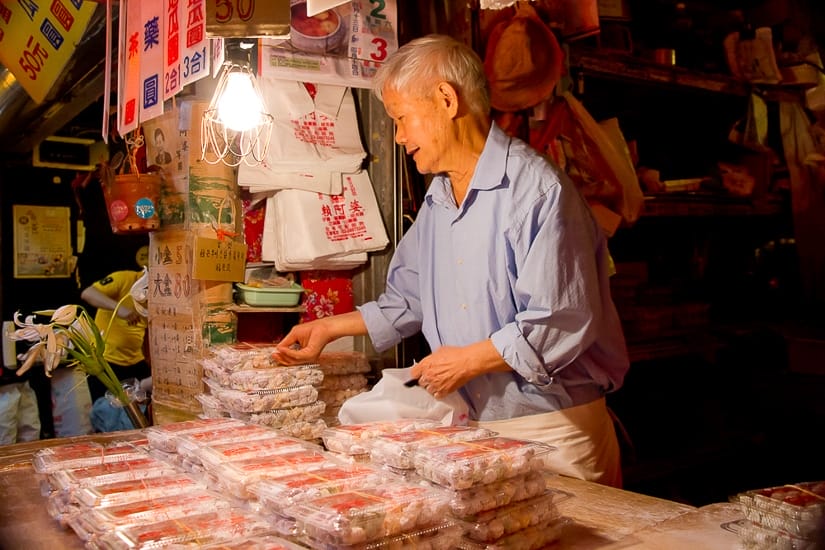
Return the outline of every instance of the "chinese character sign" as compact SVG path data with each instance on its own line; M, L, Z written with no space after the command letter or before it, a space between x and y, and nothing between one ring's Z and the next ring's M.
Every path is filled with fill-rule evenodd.
M35 102L43 102L72 55L88 24L95 9L96 3L79 0L2 0L0 4L0 62L7 67Z
M163 26L165 19L163 15L163 0L141 0L140 4L141 14L140 46L141 50L140 67L140 110L139 121L144 122L163 114L163 98L162 83L164 70L163 57Z
M205 0L190 0L183 5L185 16L181 21L182 25L182 41L181 72L182 82L185 86L209 75L210 44L205 32Z

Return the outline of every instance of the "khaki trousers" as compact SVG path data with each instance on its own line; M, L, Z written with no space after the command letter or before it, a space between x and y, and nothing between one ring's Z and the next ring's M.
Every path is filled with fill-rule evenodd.
M471 422L471 425L493 430L506 437L539 441L557 447L547 455L546 464L552 472L575 478L591 481L610 486L621 488L622 482L620 451L613 422L607 410L605 399L602 397L592 402L558 411L497 421Z

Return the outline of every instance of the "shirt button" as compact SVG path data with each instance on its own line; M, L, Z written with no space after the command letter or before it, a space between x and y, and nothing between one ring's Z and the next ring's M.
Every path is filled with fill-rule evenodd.
M459 258L457 261L458 266L459 265L463 265L463 259Z
M467 305L465 304L461 304L461 308L462 310L466 310L467 309Z

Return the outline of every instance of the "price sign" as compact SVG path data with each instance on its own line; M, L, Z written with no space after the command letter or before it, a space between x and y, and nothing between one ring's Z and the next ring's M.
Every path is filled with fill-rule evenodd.
M290 9L290 0L206 0L206 32L208 37L289 37Z
M40 103L44 100L71 57L86 28L95 9L95 3L73 0L64 2L0 2L0 62L7 67L35 102Z
M196 236L194 248L193 269L193 275L194 279L221 281L239 282L243 281L247 249L247 244L228 240L221 240L204 237Z
M397 31L397 9L396 0L352 0L343 3L335 2L336 6L311 16L309 6L304 0L291 0L291 35L289 39L264 39L261 53L262 71L278 78L327 84L366 88L371 87L370 81L377 69L398 46Z

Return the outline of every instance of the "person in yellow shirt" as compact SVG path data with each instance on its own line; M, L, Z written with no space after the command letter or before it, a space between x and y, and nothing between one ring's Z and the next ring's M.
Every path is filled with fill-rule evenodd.
M120 380L135 378L142 380L151 376L151 371L145 350L145 338L147 330L147 320L136 311L135 305L130 293L131 288L142 275L141 271L124 270L114 272L84 289L81 295L82 299L97 309L95 320L97 327L102 331L106 344L104 356ZM104 396L106 389L96 377L87 377L93 403L98 398ZM115 318L108 327L114 313Z

